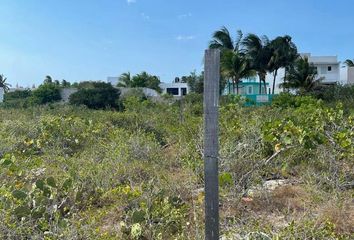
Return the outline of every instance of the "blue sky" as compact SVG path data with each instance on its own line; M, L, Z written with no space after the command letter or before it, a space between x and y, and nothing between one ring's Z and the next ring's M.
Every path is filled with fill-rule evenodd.
M162 82L171 82L175 76L185 75L194 70L201 71L203 54L214 31L225 25L234 34L238 28L245 33L265 34L271 38L279 35L290 34L301 52L310 52L314 55L337 55L342 61L348 58L354 58L354 13L354 1L350 0L333 1L327 0L255 0L251 1L229 0L83 0L0 0L1 19L0 24L0 73L4 74L12 85L30 86L41 83L46 75L50 75L55 79L65 79L72 82L86 80L105 80L107 76L117 76L126 71L137 73L144 70L161 77Z

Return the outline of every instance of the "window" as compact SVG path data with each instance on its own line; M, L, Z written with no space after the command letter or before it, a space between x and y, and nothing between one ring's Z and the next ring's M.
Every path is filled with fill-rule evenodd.
M332 71L332 66L328 66L327 71L328 69L328 72Z
M252 94L253 93L252 89L253 91L253 87L252 86L248 86L248 90L247 94Z
M187 88L181 88L181 92L182 96L183 96L187 95Z
M179 88L167 88L166 91L167 93L172 95L177 96L179 95Z

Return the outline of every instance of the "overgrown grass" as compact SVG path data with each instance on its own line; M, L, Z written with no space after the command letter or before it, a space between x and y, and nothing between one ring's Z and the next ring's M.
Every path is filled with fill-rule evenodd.
M0 109L0 156L1 160L0 177L1 182L0 191L0 236L4 239L203 239L203 138L200 100L194 97L192 102L187 99L181 104L168 104L136 101L131 99L124 112L100 111L77 107L55 105L25 109ZM354 230L353 191L352 184L354 180L353 130L353 116L339 105L334 108L313 100L297 100L301 104L269 107L245 108L235 103L224 102L220 110L220 174L221 234L232 239L257 239L261 236L266 239L352 239ZM287 183L273 189L267 189L264 184L269 179L281 179Z

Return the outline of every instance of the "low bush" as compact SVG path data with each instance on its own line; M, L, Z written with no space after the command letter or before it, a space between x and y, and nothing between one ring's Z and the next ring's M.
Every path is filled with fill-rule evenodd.
M89 88L81 88L75 93L70 96L69 100L71 105L84 105L92 109L103 109L110 108L119 109L121 106L119 99L120 91L112 86L112 85L108 83L98 82L91 82Z

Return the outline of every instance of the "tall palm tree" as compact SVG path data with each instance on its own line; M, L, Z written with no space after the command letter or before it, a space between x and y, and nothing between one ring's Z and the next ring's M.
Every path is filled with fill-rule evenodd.
M130 72L128 72L121 74L121 76L119 77L119 81L117 85L119 87L126 87L128 88L133 87L133 82Z
M259 92L261 95L262 81L264 85L264 89L265 93L267 92L266 83L266 75L269 70L269 64L271 56L271 49L269 45L269 40L266 36L262 36L261 38L254 34L249 34L243 39L242 44L246 49L246 53L249 58L251 62L251 66L257 73L259 77Z
M236 93L238 96L239 92L239 85L242 79L247 78L248 78L254 75L254 71L250 68L250 64L244 53L237 51L228 50L223 52L223 54L221 58L221 69L222 75L223 75L227 78L232 80L233 88L233 94L235 89L235 84L236 86Z
M318 78L317 72L317 68L311 63L310 64L307 57L299 57L296 61L293 67L289 68L285 81L282 85L286 85L284 87L292 89L296 89L298 90L300 94L312 92L311 91L320 86L323 79L324 78Z
M234 94L236 84L237 94L239 94L239 84L242 78L246 78L252 76L253 72L250 68L249 62L245 55L243 51L240 47L243 36L242 31L238 30L236 40L231 37L230 33L226 27L222 27L221 29L213 33L213 38L209 45L209 48L214 49L221 49L221 74L226 78L232 81L233 92Z
M51 76L47 75L44 80L45 85L46 83L49 84L53 83L53 80Z
M353 60L347 59L344 63L349 67L354 67L354 61Z
M218 49L223 50L227 49L230 50L234 50L238 47L240 40L242 37L242 33L239 29L238 32L238 39L234 42L227 28L224 26L219 30L215 32L214 33L212 37L214 39L210 42L209 47L211 49Z
M3 88L5 92L9 91L10 86L11 86L10 84L6 82L7 80L7 79L2 73L0 76L0 88Z
M297 49L296 45L292 42L292 38L290 36L286 35L282 37L280 36L276 38L269 43L269 46L271 49L272 54L269 62L268 65L269 70L273 72L272 94L274 94L275 88L275 83L279 68L286 68L293 64L294 62L298 57Z

